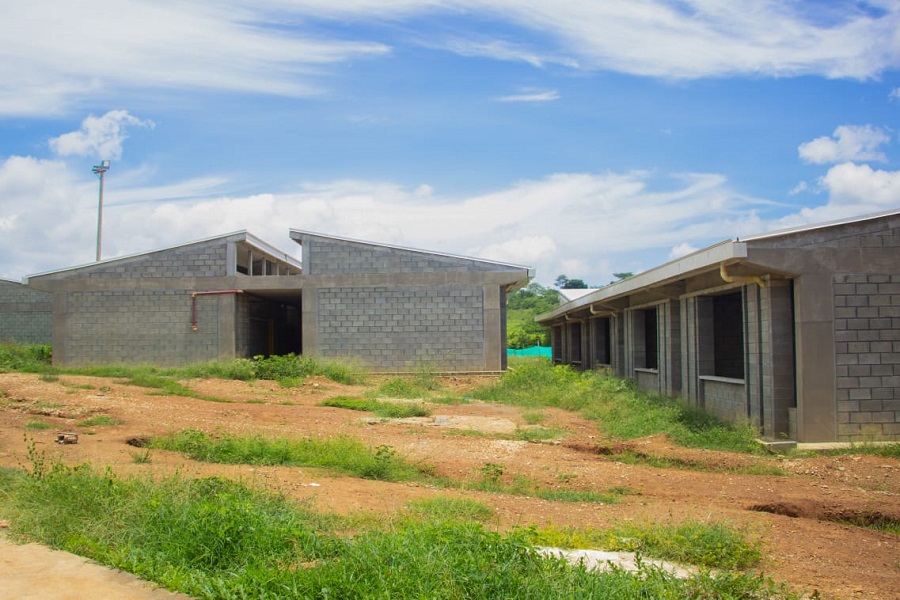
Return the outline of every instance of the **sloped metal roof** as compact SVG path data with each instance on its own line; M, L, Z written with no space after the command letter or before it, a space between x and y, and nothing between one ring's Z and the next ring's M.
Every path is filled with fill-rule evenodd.
M250 233L245 230L241 230L233 232L180 244L103 260L55 270L47 271L29 275L23 278L23 282L27 283L29 279L60 274L70 272L132 260L151 254L162 252L172 251L219 241L226 242L239 242L244 243L275 259L286 263L298 270L302 269L301 262Z

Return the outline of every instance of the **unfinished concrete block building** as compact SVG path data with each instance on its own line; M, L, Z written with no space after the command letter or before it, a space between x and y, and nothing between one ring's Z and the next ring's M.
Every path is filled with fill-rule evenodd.
M882 440L900 441L900 211L726 241L570 301L536 319L551 328L554 361L581 369L607 367L620 376L635 380L642 389L682 398L727 420L750 420L766 438L813 442Z
M0 279L0 342L24 344L51 344L52 310L51 295L28 287L22 283Z
M27 288L52 301L52 343L55 364L144 363L175 365L201 361L293 353L315 357L357 360L377 371L399 371L431 368L446 371L498 371L505 368L505 299L508 291L527 282L532 273L525 267L292 230L289 236L303 248L300 262L246 232L239 232L150 252L27 277Z

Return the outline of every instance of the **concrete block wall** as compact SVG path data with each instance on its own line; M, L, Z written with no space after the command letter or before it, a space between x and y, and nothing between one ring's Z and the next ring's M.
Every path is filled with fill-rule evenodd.
M147 254L130 260L117 261L111 264L101 264L86 271L85 276L91 279L113 279L195 277L217 277L226 275L226 243L219 243L202 246L191 246Z
M754 380L746 375L744 379L717 377L715 373L715 352L716 340L713 332L715 317L712 296L697 295L685 298L681 300L682 330L681 360L682 386L681 395L689 404L697 406L724 420L742 421L748 418L748 395L753 388ZM746 356L749 346L745 335L741 354Z
M70 357L69 364L132 363L144 362L166 365L218 359L218 297L198 297L196 315L199 328L197 332L191 331L191 296L188 290L128 290L124 291L78 291L65 293L66 315L63 355Z
M701 394L704 399L704 409L719 418L734 423L745 421L747 417L746 385L742 383L718 380L713 378L706 378L699 381L702 388Z
M509 270L506 266L457 257L409 250L359 242L317 238L304 239L303 260L304 272L311 275L336 274L413 273L455 272L460 273L475 271L498 271Z
M844 236L837 239L820 245L825 247L846 248L900 248L900 230L896 229L887 228L880 231L875 231L862 235L857 235L851 230Z
M833 277L835 347L838 436L840 441L861 441L876 439L900 441L900 274L840 274ZM900 236L878 235L880 243L895 243Z
M339 358L353 356L384 370L409 370L433 365L445 370L481 369L485 359L484 288L480 286L452 285L448 286L344 287L318 289L318 355L325 357Z
M0 280L0 343L5 342L24 344L50 344L52 339L52 294L35 290L16 282Z

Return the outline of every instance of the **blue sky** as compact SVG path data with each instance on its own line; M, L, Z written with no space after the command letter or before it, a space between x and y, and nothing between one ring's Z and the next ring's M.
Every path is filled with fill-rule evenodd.
M592 284L606 284L615 272L644 270L726 238L900 208L900 0L553 0L278 0L59 2L37 0L8 7L0 24L0 277L9 279L93 261L96 248L98 182L90 167L110 159L104 194L103 258L132 254L244 229L293 255L300 251L287 236L291 228L535 266L538 282L549 286L561 272Z

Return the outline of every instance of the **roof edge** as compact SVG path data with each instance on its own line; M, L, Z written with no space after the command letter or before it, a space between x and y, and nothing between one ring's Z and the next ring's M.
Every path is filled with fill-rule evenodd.
M86 263L69 267L41 272L24 276L22 282L27 285L30 279L74 271L99 265L107 265L122 261L129 260L152 253L163 252L216 241L247 242L263 252L284 260L299 270L303 270L301 262L245 230L239 230L232 232L195 240L174 245L130 254L94 262Z
M520 265L476 257L421 249L385 243L363 240L327 234L306 230L290 229L289 232L291 238L299 244L301 244L299 237L305 235L340 241L392 249L439 256L448 258L469 260L484 263L509 267L526 271L529 278L535 277L535 271L534 267Z
M731 262L747 258L747 247L743 241L725 240L718 243L607 286L579 298L560 305L554 309L535 316L535 321L544 321L558 317L572 310L580 309L598 302L608 301L629 295L641 289L684 278L694 273L716 267L724 262Z
M890 209L890 210L823 222L770 231L771 232L750 235L741 237L739 241L748 242L779 237L800 233L808 232L826 228L863 222L898 215L900 215L900 208Z

